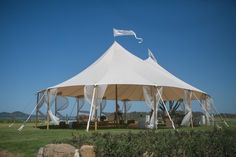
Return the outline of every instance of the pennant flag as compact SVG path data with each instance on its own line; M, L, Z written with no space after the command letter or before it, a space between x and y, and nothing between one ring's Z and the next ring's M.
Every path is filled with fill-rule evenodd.
M157 63L157 60L149 48L148 51L148 55L151 59Z
M138 41L139 39L139 43L142 43L143 41L143 39L142 38L138 38L136 35L136 33L132 30L120 30L113 28L113 33L114 37L119 36L134 36Z

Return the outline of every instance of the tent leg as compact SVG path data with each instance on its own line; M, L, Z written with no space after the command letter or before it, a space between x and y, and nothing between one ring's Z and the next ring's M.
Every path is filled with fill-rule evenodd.
M80 103L80 101L84 102L81 100L83 98L80 96L75 99L77 99L77 103L76 116L77 124L79 124L79 121L80 111L83 105ZM79 105L81 104L81 106Z
M102 102L100 103L100 110L99 110L99 121L101 121L101 116L102 116ZM103 100L102 100L103 101Z
M115 87L115 115L116 119L115 120L116 126L117 126L119 122L118 113L118 94L117 89L118 91L117 86L116 84Z
M193 127L193 119L192 108L192 104L191 99L189 103L190 103L191 112L190 110L191 114L191 118L190 120L191 126L192 129Z
M37 93L37 101L36 106L37 104L36 111L36 115L35 126L37 129L38 125L38 111L39 113L38 109L39 110L38 106L39 100L39 93Z
M167 115L172 124L173 129L175 129L175 126L173 121L171 117L172 116L170 116L165 104L159 91L160 90L157 90L161 100L167 113Z
M192 92L188 91L190 92L190 94L187 100L190 110L191 115L190 120L190 125L192 129L193 127L193 120L192 107L192 98L191 100L192 96Z
M49 114L49 109L50 105L49 107L50 103L50 102L49 98L50 100L49 92L47 92L48 99L47 104L47 130L49 130L49 123L50 119Z
M77 124L79 120L79 104L77 100L77 109L76 114Z
M95 131L97 131L98 123L97 118L95 118Z
M95 84L93 91L92 101L91 104L89 118L87 124L86 130L88 133L89 129L90 123L93 110L94 110L94 104L95 94L97 86Z
M124 121L126 125L127 123L127 107L126 102L128 101L124 100Z
M153 101L154 99L154 112L153 110L154 118L154 129L158 128L157 127L157 110L156 97L156 93L155 92L151 92L153 93L153 99L154 97ZM158 89L157 88L157 90L158 90Z
M57 94L55 97L55 116L57 116Z
M97 113L97 108L95 108L95 131L97 131L98 122Z

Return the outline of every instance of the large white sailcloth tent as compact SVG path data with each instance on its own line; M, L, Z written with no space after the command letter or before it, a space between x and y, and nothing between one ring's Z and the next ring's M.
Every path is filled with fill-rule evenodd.
M206 93L188 84L174 76L162 67L150 57L145 60L140 59L124 48L117 42L115 41L106 52L90 66L75 76L61 83L43 90L40 92L46 95L54 95L76 97L83 97L91 104L89 118L87 125L87 130L89 129L90 121L96 119L95 114L94 114L102 100L104 97L108 100L116 100L116 105L118 100L145 101L148 106L153 110L153 127L156 128L157 122L158 104L163 103L167 100L176 100L183 99L186 114L182 122L182 125L189 125L192 117L192 111L191 100L201 100L201 106L205 112L206 116L210 117L207 110L208 100L211 97ZM174 129L174 125L169 114L168 115Z

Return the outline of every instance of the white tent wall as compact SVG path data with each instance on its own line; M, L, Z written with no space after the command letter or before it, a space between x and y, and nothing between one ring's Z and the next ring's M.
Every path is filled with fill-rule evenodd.
M207 95L204 95L203 99L199 100L200 105L205 116L205 121L206 125L210 125L214 123L214 107L212 98Z
M157 90L159 90L159 91L162 96L162 87L157 87L157 89L153 87L149 86L143 86L143 93L145 100L146 105L152 110L152 114L150 118L149 125L146 127L151 128L156 128L158 124L158 119L157 121L158 113L159 104L161 100Z
M186 90L184 90L185 95L184 96L183 103L184 101L184 107L185 115L181 123L181 126L190 126L190 123L193 127L192 116L192 91Z
M50 121L51 119L50 124L56 125L59 125L60 119L52 113L53 112L49 109L48 113L50 117Z
M64 110L68 107L69 103L67 98L57 95L58 94L56 89L54 89L50 91L49 90L45 90L38 93L38 99L39 99L43 100L39 102L38 103L36 110L36 125L37 127L39 112L41 116L43 115L47 119L47 123L54 125L59 125L60 118L58 117L60 115L59 112ZM42 114L45 112L46 112L46 114ZM55 116L57 115L58 113L58 116ZM53 112L54 110L54 114ZM47 111L44 111L45 110Z
M210 115L208 111L207 110L207 104L208 106L207 101L208 100L204 99L202 100L201 101L201 107L203 112L205 116L205 122L208 126L210 124L210 120L208 119L210 119Z
M214 107L215 109L214 103L212 98L208 96L206 96L205 103L205 105L204 106L207 112L206 111L207 123L209 125L211 125L211 123L214 123ZM215 112L217 112L216 109ZM223 121L225 122L224 119Z

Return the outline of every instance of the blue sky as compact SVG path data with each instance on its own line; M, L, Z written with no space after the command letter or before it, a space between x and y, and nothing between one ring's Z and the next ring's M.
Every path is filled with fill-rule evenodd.
M231 0L221 1L153 1L101 1L62 1L58 0L52 1L24 1L0 0L0 69L1 73L0 82L0 112L6 111L10 112L18 110L20 111L29 112L33 109L35 100L35 93L39 90L59 83L73 76L81 71L95 61L112 44L114 40L112 32L112 28L131 29L144 39L143 44L138 44L134 38L128 37L121 37L116 39L119 43L137 56L143 59L147 57L147 48L151 49L162 66L178 77L210 94L215 99L215 104L219 112L223 112L236 113L235 97L236 81L236 61L236 1Z

